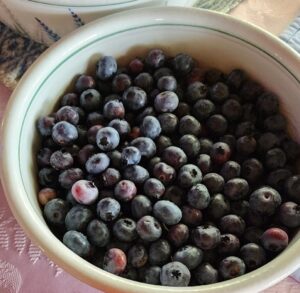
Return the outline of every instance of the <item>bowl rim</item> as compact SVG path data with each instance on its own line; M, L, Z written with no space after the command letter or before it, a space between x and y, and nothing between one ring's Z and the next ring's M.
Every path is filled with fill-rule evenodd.
M158 8L143 8L120 13L97 20L76 31L57 43L43 54L23 77L10 99L2 123L2 144L1 179L7 200L12 211L18 222L33 241L52 259L61 267L79 279L93 286L101 286L102 290L126 288L127 292L209 292L223 292L227 289L234 290L238 292L253 292L254 285L261 290L273 284L287 276L297 268L300 258L297 254L300 246L300 240L293 244L279 256L264 266L243 276L231 280L209 285L181 288L155 286L128 280L121 278L99 269L76 255L63 245L50 231L45 229L41 221L30 204L26 200L26 190L20 184L16 184L15 166L18 162L17 158L11 154L12 144L15 139L14 118L20 116L20 109L25 105L32 102L24 99L24 92L32 94L38 87L42 86L41 82L46 74L43 69L47 63L54 67L64 58L68 56L78 49L83 47L100 36L114 32L117 27L124 29L124 27L133 28L138 23L161 25L172 21L179 25L186 24L196 25L201 23L201 18L208 19L216 26L218 22L225 22L228 26L241 28L242 32L246 33L248 39L252 37L259 40L266 53L276 57L277 61L281 64L285 63L290 71L299 82L300 74L297 69L300 59L299 55L276 37L265 31L253 25L220 13L190 8L163 7ZM103 31L95 33L96 27L101 27ZM131 19L130 25L124 21ZM35 230L31 225L36 222ZM269 271L273 271L270 277ZM177 15L181 16L179 21Z

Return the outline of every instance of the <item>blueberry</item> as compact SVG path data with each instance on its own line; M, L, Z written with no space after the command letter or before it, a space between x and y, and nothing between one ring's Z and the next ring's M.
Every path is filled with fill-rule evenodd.
M95 111L99 109L101 104L101 95L97 90L93 89L88 89L81 93L80 98L80 106L85 110L89 112Z
M238 251L240 247L240 242L238 237L232 234L222 234L221 236L221 240L218 249L219 254L224 255L235 255Z
M53 151L51 149L47 148L42 148L38 151L37 158L37 163L39 167L46 167L50 165L50 159Z
M187 163L187 157L183 150L175 146L170 146L165 149L162 154L162 158L164 162L170 165L176 169L180 168L182 166Z
M75 84L75 88L76 92L80 93L86 90L95 88L95 81L93 77L88 75L80 75L76 81ZM74 106L76 106L75 104Z
M72 207L67 214L65 218L65 225L67 230L73 230L81 232L85 232L86 228L89 223L93 218L93 214L91 210L90 209L80 205L79 205Z
M179 262L175 261L167 264L162 267L160 277L161 284L164 286L181 287L185 287L189 285L190 280L191 276L190 272L186 266Z
M91 174L98 174L104 171L108 168L110 161L109 157L104 153L97 153L88 158L85 165L87 172Z
M119 171L117 169L113 168L107 168L101 175L101 180L103 184L104 187L111 187L116 185L121 179L121 175Z
M274 148L267 151L265 158L265 165L268 169L273 170L284 166L286 162L286 156L283 150L279 148Z
M161 76L157 81L157 88L161 91L175 91L177 88L177 81L174 76L168 75L170 76L164 75L166 76Z
M244 220L240 217L236 215L232 214L230 214L222 217L219 224L220 230L224 233L228 233L233 234L239 237L242 236L245 230L245 224Z
M229 94L229 90L227 85L222 82L218 82L212 86L210 90L210 96L212 101L217 103L221 103L225 101L228 98Z
M68 231L64 234L63 238L63 242L68 248L81 257L86 258L91 254L91 246L85 235L80 232L76 231Z
M144 266L147 263L148 259L148 254L145 247L142 245L138 244L131 247L128 252L128 262L132 267L136 268L140 268Z
M221 165L228 161L231 155L231 151L229 145L223 142L218 142L214 144L213 145L210 154L211 158L213 162L219 165Z
M121 207L118 201L112 198L108 197L100 200L97 205L97 213L100 218L105 221L112 221L116 219L119 215L120 213Z
M262 152L266 152L271 149L279 145L279 140L277 136L274 133L270 132L266 132L262 134L261 134L257 141L258 149L258 150Z
M212 265L208 263L203 263L195 270L194 274L197 284L202 285L212 284L218 282L218 271L212 267Z
M123 178L127 180L130 180L136 184L136 185L140 185L144 183L150 176L149 177L149 172L144 167L137 165L133 165L126 168L123 173Z
M180 247L188 241L189 235L189 229L187 225L180 223L173 226L169 229L167 237L169 241L172 245L176 247Z
M126 147L122 150L121 157L121 161L122 165L126 167L127 166L134 165L139 163L141 159L141 154L138 148L131 146L127 147Z
M242 155L248 156L255 152L257 143L256 142L255 138L252 136L243 136L237 139L236 148L238 152Z
M123 201L129 201L136 195L137 191L137 189L135 185L132 181L126 180L120 180L116 185L114 190L114 194L117 199Z
M61 146L65 146L70 144L75 141L78 137L78 132L75 126L66 121L62 121L55 124L52 129L52 137L55 143L56 143Z
M177 94L171 91L163 91L156 96L154 100L154 107L157 112L173 112L178 107L179 101Z
M183 166L179 170L177 178L179 186L180 186L184 188L189 188L194 185L201 182L202 180L202 174L200 170L196 165L191 164L187 164Z
M55 116L57 121L66 121L70 123L75 125L79 123L79 116L78 112L75 111L73 107L69 106L63 106L57 111Z
M274 214L277 208L281 203L281 197L279 193L274 189L270 187L266 186L267 187L262 187L254 191L250 196L250 197L249 201L251 210L259 214L269 216Z
M260 239L264 231L260 228L255 226L249 226L245 231L243 237L244 242L249 243L254 243L258 244L260 243Z
M187 201L191 206L201 210L207 208L210 202L210 195L208 190L205 185L201 184L196 184L188 191L187 196Z
M65 218L69 210L69 206L67 202L59 198L55 198L49 201L48 201L44 207L44 215L48 223L52 225L59 226L60 226L64 224Z
M161 158L157 156L155 157L154 157L149 160L148 166L148 170L151 172L153 172L154 167L156 164L161 162Z
M161 198L165 191L165 188L161 181L155 178L150 178L146 180L143 187L144 191L144 192L148 197L152 198L157 199Z
M117 221L113 226L113 233L116 238L121 241L127 242L131 242L137 238L136 225L135 221L129 218L124 218L117 220Z
M175 115L179 118L180 118L189 114L190 114L190 110L191 110L189 105L186 103L182 102L181 101L178 105L177 109L174 112ZM194 115L195 117L197 116L195 115Z
M254 158L249 158L251 159L245 160L242 164L242 177L246 180L251 184L256 184L261 179L264 172L264 169L262 163L258 160Z
M247 101L255 101L258 96L262 93L263 89L261 85L255 81L251 80L246 80L243 84L240 91L240 94L243 99Z
M240 69L233 69L228 75L226 80L226 84L228 85L231 90L235 91L239 90L239 89L243 83L246 77L246 75L244 71Z
M147 102L147 96L146 92L142 89L138 87L134 86L130 87L123 93L122 98L124 104L127 109L135 111L138 110L142 109L146 104Z
M219 219L230 212L230 204L229 202L222 194L218 193L219 194L215 194L211 199L210 204L208 208L208 212L210 216L214 219Z
M246 121L239 123L236 127L235 134L237 138L244 136L249 136L254 134L255 130L255 125L250 121Z
M168 76L172 76L174 75L172 71L169 67L162 67L156 70L155 71L153 75L154 78L157 82L161 77Z
M226 133L228 126L228 125L227 121L225 117L219 114L215 114L211 116L210 116L207 121L206 124L207 129L214 135L219 136L223 135Z
M266 92L261 95L258 98L256 105L257 110L260 115L264 116L268 116L277 113L279 109L279 103L278 98L275 94L268 92Z
M175 132L177 128L178 122L178 120L177 116L171 113L162 113L157 117L160 123L160 125L162 133L167 134L171 134Z
M266 263L266 254L263 248L260 246L254 243L248 243L241 247L240 254L241 258L244 262L248 270L252 270L256 269L260 267Z
M201 210L185 205L182 208L182 222L187 225L193 227L199 225L202 221L203 216Z
M196 164L199 168L201 170L202 174L206 174L212 171L212 161L210 156L206 154L201 154L197 157L196 162Z
M167 147L172 146L173 143L172 142L170 138L166 136L162 135L160 135L155 141L157 150L157 154L159 154L160 155Z
M66 94L62 97L60 105L63 106L78 106L79 104L79 98L77 94L75 93L68 93Z
M294 141L290 139L286 139L282 144L283 150L285 151L287 158L287 159L292 161L298 158L300 154L300 148L299 144Z
M225 180L226 181L230 180L231 179L239 177L241 173L241 168L240 164L234 161L227 161L222 167L220 173Z
M107 153L107 154L110 159L110 166L117 169L121 168L121 153L119 151L115 150L112 151Z
M104 127L101 125L93 125L95 126L91 126L86 133L86 137L87 139L89 144L94 144L92 145L96 144L97 135L98 131L99 130Z
M200 146L200 153L203 154L210 154L213 144L212 140L211 140L207 138L200 138L199 140L201 148Z
M152 116L146 116L143 120L143 121L140 128L142 134L145 136L153 139L157 137L161 132L161 126L159 121L156 117Z
M200 81L196 81L192 83L187 87L186 98L187 102L192 103L192 104L201 99L203 99L207 96L208 90L207 86L201 82Z
M71 167L72 166L74 161L73 158L70 153L61 151L56 151L51 155L50 159L50 163L53 168L57 170L64 170Z
M153 88L153 78L149 73L145 72L139 74L135 77L134 82L135 86L136 86L142 89L146 92L149 93Z
M194 65L194 61L192 57L188 55L183 53L180 53L176 55L172 61L172 66L174 70L177 75L182 76L186 75L193 69Z
M131 145L137 148L138 148L142 155L143 156L147 158L150 158L154 156L156 152L156 146L152 139L151 139L147 137L139 137L131 141Z
M242 121L248 121L252 123L260 122L260 118L258 116L257 118L257 113L255 108L255 104L251 103L246 103L242 105L242 114L243 112L242 118L241 116Z
M226 280L232 279L242 275L245 274L246 268L245 263L239 258L234 256L230 256L225 258L220 262L219 268L219 272L223 279Z
M151 68L156 69L163 66L165 62L166 57L164 53L161 49L153 49L149 51L145 59L145 64Z
M84 146L79 150L78 157L78 161L80 164L81 165L85 165L85 164L89 157L96 153L96 149L93 145L89 144L88 144Z
M96 75L100 80L105 81L113 77L113 75L115 75L117 71L117 63L115 59L111 56L102 56L97 63L96 71Z
M117 100L111 100L106 103L103 108L103 113L104 117L110 120L117 118L121 119L124 118L125 114L125 109L123 103Z
M94 125L103 125L104 121L105 121L104 117L101 113L94 111L96 112L92 112L88 113L86 120L86 123L88 127L90 127Z
M262 234L261 239L262 246L267 250L273 252L279 252L283 250L287 247L289 242L289 238L286 232L283 230L279 228L269 228Z
M178 206L181 206L181 204L185 194L185 191L179 187L175 185L171 185L173 186L168 187L165 192L162 198L162 199L167 200L168 200L174 203Z
M231 214L235 214L243 218L247 216L249 212L250 206L248 201L246 200L241 200L237 201L232 201L230 205L230 212Z
M120 136L118 132L114 128L110 127L103 127L97 132L96 141L98 147L103 151L110 151L114 149L119 145L120 141Z
M86 234L87 232L87 236L91 244L95 245L97 247L103 247L107 245L110 239L110 233L108 228L106 224L96 219L95 219L91 221L90 222L87 227Z
M142 240L150 242L158 240L161 236L162 232L162 229L158 221L153 217L149 215L146 215L138 220L136 227L137 232L139 236Z
M198 226L193 232L193 240L197 247L201 248L203 250L209 250L214 248L218 246L220 242L220 237L221 235L219 229L213 226L209 225L204 225L206 226Z
M225 186L224 187L224 194L231 200L237 200L245 198L248 195L249 191L249 187L248 183L245 179L239 178L233 178L226 182Z
M109 122L108 126L113 128L116 129L119 134L120 137L123 138L125 137L130 133L131 129L131 128L129 124L126 120L116 119L114 119Z
M150 200L146 196L142 195L138 195L134 197L131 202L131 210L132 216L138 219L142 218L144 216L151 214L152 210L152 204Z
M159 200L154 204L153 209L153 213L156 218L161 222L167 225L174 225L178 223L181 219L182 217L182 213L178 206L173 203L173 202L165 200Z
M215 68L211 68L205 72L205 82L210 86L218 82L219 81L223 80L223 76L224 76L223 72L220 70Z
M236 121L240 119L243 114L243 109L240 103L237 101L233 99L228 99L222 106L222 114L230 121Z
M61 173L60 174L58 180L61 186L62 187L66 189L71 189L71 188L76 181L83 179L83 171L79 168L72 168L65 170Z
M197 137L191 134L186 134L181 137L179 141L179 146L185 153L188 157L194 157L199 153L200 149L200 143Z
M203 257L203 253L202 250L194 246L188 245L186 245L176 251L173 257L173 260L176 261L183 263L190 270L192 270L199 266L202 261Z
M199 121L194 117L190 115L185 115L187 116L182 117L179 122L179 132L181 135L190 134L197 136L200 134L201 130L201 125Z
M292 228L300 226L300 206L297 204L293 202L286 202L282 204L279 209L279 215L281 223L287 227Z
M207 188L211 194L213 194L218 193L222 191L224 186L224 178L220 175L216 173L207 173L203 178L202 182Z
M300 175L295 175L289 178L288 178L285 184L285 190L287 195L289 199L299 204L300 204Z
M141 281L147 284L159 285L160 283L160 278L161 268L158 266L151 266L142 270L141 275Z
M39 191L38 196L38 200L41 205L44 206L51 200L57 197L57 193L55 189L51 188L43 188Z
M194 116L200 121L202 121L206 119L216 112L215 111L216 108L213 102L208 99L201 99L195 103L192 110Z
M171 247L167 240L161 239L157 240L159 241L154 242L150 245L149 252L149 263L152 265L162 265L166 264L169 260L171 255Z
M124 271L120 274L120 277L125 278L131 280L137 281L138 279L138 273L137 269L136 269L131 266L127 266Z
M120 74L115 75L112 81L112 91L115 93L121 93L127 89L127 88L131 86L131 81L130 77L126 74L124 73L120 73Z
M104 270L117 275L121 274L125 270L127 263L127 259L125 253L121 250L117 248L110 248L105 254L103 262L103 268Z
M97 200L99 191L97 187L95 186L94 182L86 180L79 180L74 183L71 190L72 194L74 198L78 203L88 205L92 204Z
M129 67L129 71L133 74L135 75L138 74L143 71L144 67L144 63L138 58L134 58L136 59L131 60L128 66Z
M273 132L282 131L284 131L286 128L286 123L287 125L286 118L280 114L276 114L278 115L274 115L267 117L264 121L264 126L265 130Z

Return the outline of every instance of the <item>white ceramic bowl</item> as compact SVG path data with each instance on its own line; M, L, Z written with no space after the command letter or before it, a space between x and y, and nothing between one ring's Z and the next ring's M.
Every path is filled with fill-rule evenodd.
M94 70L95 63L99 56L109 54L117 57L120 63L125 63L135 55L144 55L150 48L161 47L170 55L184 51L199 60L201 66L209 66L218 67L226 71L238 67L243 68L252 76L281 97L281 107L287 115L291 131L295 139L300 143L300 98L300 74L299 69L300 57L277 38L253 26L224 15L196 9L158 8L142 10L130 11L103 19L86 26L55 45L41 57L23 78L10 99L3 124L1 168L2 174L2 183L10 206L17 220L32 240L57 264L81 280L108 293L160 293L240 292L257 292L272 285L292 273L300 264L300 242L299 235L293 240L285 251L272 261L257 270L235 279L211 285L185 288L170 288L143 284L121 278L103 271L82 259L69 250L51 233L44 220L37 199L36 169L34 155L38 148L38 143L35 125L37 118L51 112L57 101L72 81L74 76L87 70Z

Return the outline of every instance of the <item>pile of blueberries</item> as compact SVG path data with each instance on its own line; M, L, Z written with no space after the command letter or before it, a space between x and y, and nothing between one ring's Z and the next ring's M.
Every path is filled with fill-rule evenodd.
M116 60L110 56L103 56L97 63L95 76L81 75L76 79L73 92L65 94L61 99L57 111L38 120L37 127L42 139L41 147L37 154L40 190L38 196L46 220L53 232L69 249L102 269L126 278L152 284L171 286L181 286L209 284L234 278L256 269L271 260L284 250L300 225L300 180L295 163L300 154L300 146L287 135L285 117L280 113L278 97L247 76L243 70L235 69L226 74L217 69L202 70L191 56L181 53L169 59L161 49L152 49L144 59L135 58L125 67L118 68Z

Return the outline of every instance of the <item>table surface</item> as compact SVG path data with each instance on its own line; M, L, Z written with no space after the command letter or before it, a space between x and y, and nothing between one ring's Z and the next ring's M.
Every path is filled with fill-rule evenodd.
M46 257L26 236L12 215L8 207L0 184L0 292L3 293L37 293L41 292L46 293L55 293L59 292L70 293L76 293L83 292L88 293L101 292L81 282L62 270ZM296 15L300 15L300 0L244 0L241 4L231 11L231 15L258 25L277 35L283 31ZM285 279L276 285L264 291L264 293L293 293L300 292L300 284L290 277ZM0 84L0 120L4 113L6 104L11 93L7 88Z

